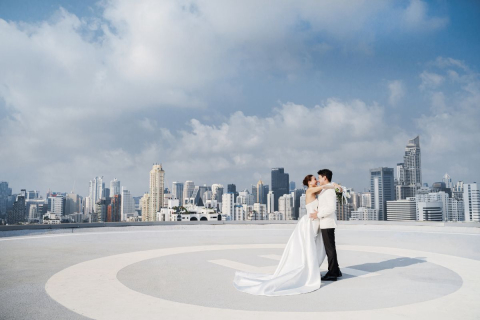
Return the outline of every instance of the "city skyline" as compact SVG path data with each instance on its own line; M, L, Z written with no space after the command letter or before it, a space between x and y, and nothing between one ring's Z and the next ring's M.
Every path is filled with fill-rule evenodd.
M0 3L0 41L4 44L0 59L0 176L17 191L30 185L39 190L71 190L75 183L77 193L95 176L116 177L127 185L132 194L139 195L146 191L144 178L151 163L161 162L168 172L166 183L191 180L207 184L234 182L245 187L260 180L268 181L271 167L284 167L298 186L306 174L330 167L336 180L360 190L368 186L368 170L375 167L392 166L401 161L404 142L418 135L422 137L424 181L435 182L447 171L455 179L464 181L480 176L480 126L479 42L476 32L480 27L478 2L399 1L395 2L350 2L286 1L271 7L257 7L253 1L240 6L228 0L213 4L194 0L188 6L175 2L143 1L134 5L126 1L83 1L49 0L20 6L18 1L6 0ZM145 11L153 14L143 17Z

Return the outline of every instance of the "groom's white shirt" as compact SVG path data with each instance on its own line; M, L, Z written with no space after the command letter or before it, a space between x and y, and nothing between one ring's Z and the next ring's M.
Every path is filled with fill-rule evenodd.
M317 216L320 222L320 229L336 228L337 224L336 223L337 219L336 214L336 196L335 189L323 189L317 197L318 201L318 210ZM330 183L326 185L330 185Z

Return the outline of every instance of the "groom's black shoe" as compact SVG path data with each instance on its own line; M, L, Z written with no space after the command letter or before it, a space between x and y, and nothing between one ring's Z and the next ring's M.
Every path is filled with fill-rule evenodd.
M328 272L325 276L321 277L321 280L324 281L337 281L337 276L329 275Z
M340 270L339 269L337 277L342 277L342 274Z

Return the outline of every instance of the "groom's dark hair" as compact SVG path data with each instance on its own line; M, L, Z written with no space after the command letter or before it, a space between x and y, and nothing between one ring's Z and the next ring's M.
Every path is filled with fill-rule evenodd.
M321 176L326 177L329 182L331 182L333 173L332 172L331 170L327 169L322 169L317 172L319 176Z

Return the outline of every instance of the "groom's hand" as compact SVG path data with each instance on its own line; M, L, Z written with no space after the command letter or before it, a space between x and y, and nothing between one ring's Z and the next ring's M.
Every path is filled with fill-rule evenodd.
M310 217L312 219L317 219L318 218L317 215L318 211L316 211L312 213L311 212Z

